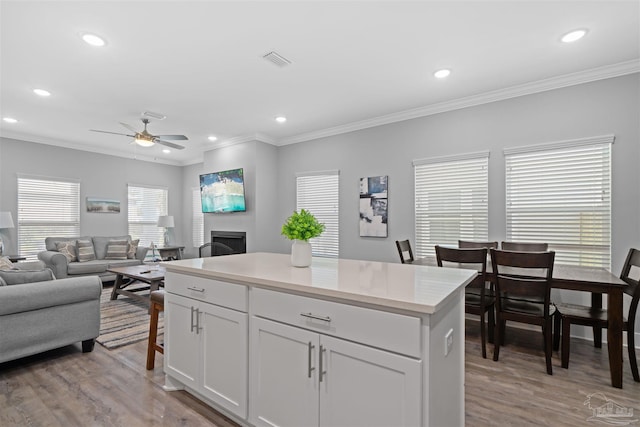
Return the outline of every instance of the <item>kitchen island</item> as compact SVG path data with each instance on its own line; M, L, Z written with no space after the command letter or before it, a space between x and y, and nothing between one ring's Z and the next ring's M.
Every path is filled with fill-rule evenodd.
M184 389L241 424L251 426L435 426L464 424L464 288L474 277L474 271L356 260L314 258L310 268L291 268L289 254L249 253L235 255L166 262L165 299L165 390Z

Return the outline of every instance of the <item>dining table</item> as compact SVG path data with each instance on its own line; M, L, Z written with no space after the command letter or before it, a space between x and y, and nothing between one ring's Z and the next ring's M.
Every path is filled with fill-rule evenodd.
M552 288L587 292L591 292L591 303L593 308L602 308L602 295L607 294L608 323L607 328L607 343L611 381L612 386L616 388L622 388L623 380L623 298L624 288L628 285L620 278L604 268L559 264L555 264L551 281ZM436 256L426 256L415 259L411 265L437 266ZM601 336L600 328L594 328L594 337L597 341ZM486 268L489 275L493 273L489 261ZM453 267L451 264L446 267Z

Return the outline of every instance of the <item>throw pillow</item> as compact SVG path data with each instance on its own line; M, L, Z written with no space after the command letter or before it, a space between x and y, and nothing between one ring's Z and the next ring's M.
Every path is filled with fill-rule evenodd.
M13 263L7 258L9 257L0 257L0 270L9 270L13 269Z
M111 259L118 260L127 259L127 252L128 240L110 240L107 247L107 253L104 259Z
M132 240L129 244L127 254L127 258L130 259L134 259L136 258L136 254L138 247L140 239L135 239L137 240Z
M20 270L0 271L0 278L8 285L22 284L27 283L54 280L55 277L50 269L46 268L41 270Z
M61 242L57 242L56 245L57 251L65 255L68 261L68 262L72 262L77 261L75 242L73 241L63 241Z
M97 259L96 258L92 241L90 240L77 240L78 260L80 262L85 262Z

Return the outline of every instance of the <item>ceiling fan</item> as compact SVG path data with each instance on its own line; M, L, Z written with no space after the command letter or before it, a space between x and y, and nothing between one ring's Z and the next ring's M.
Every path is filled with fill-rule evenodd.
M144 125L144 131L139 132L131 125L121 122L120 124L134 133L133 135L121 133L99 130L91 129L91 131L105 133L128 136L129 137L133 137L135 143L143 147L150 147L157 143L158 144L180 150L186 148L182 146L169 141L167 140L189 140L185 135L153 135L147 131L147 125L150 121L146 118L142 118L141 120Z

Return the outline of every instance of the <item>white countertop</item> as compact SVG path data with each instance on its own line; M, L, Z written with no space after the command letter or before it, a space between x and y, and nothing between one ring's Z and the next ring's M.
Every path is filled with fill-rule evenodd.
M208 278L232 281L238 283L320 297L346 303L352 302L428 314L432 314L440 310L457 291L468 284L476 273L470 270L357 260L320 258L314 257L311 266L307 268L291 267L290 255L273 253L248 253L243 254L181 260L161 263L168 272L184 273Z

